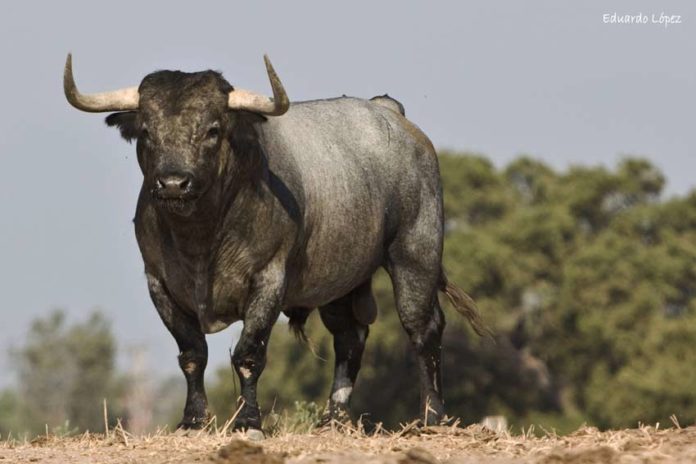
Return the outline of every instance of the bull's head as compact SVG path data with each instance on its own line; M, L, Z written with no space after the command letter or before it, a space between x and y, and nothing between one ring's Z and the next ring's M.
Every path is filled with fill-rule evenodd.
M76 108L88 112L117 112L106 117L106 124L120 128L121 135L128 141L137 140L138 161L144 176L144 184L151 193L159 207L178 214L189 215L195 208L196 201L205 195L228 166L232 131L242 111L277 117L289 109L289 99L267 56L264 58L273 93L273 98L234 88L217 72L209 71L190 73L175 71L160 71L147 75L139 86L108 92L86 95L78 91L73 78L71 54L67 56L64 74L64 89L67 100Z

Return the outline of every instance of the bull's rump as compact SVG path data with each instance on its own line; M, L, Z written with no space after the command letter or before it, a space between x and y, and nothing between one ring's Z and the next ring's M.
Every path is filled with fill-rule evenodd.
M422 133L399 114L385 107L360 99L342 98L294 104L286 115L268 121L264 142L272 145L269 166L279 176L298 186L303 208L304 227L307 233L301 271L287 295L287 304L313 307L327 303L345 294L366 280L382 262L386 243L421 205L424 191L439 192L439 176L432 146Z

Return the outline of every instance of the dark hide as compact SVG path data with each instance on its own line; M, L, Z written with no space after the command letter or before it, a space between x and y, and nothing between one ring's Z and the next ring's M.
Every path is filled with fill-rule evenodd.
M403 105L387 96L376 98L374 102L349 98L294 103L284 116L267 118L227 108L227 93L233 88L216 72L192 73L161 71L149 75L141 82L139 111L109 115L107 125L118 127L125 140L137 139L138 158L144 177L135 218L135 228L152 299L162 319L180 347L179 362L187 381L188 393L181 427L200 427L208 417L203 375L207 360L206 333L216 332L239 320L245 324L231 360L240 381L243 406L235 423L236 428L261 428L261 419L256 399L257 382L266 362L266 349L272 327L283 310L289 317L291 326L299 334L310 310L319 307L322 320L334 337L336 364L329 411L333 416L346 413L371 323L376 319L377 310L371 288L371 276L382 265L392 278L399 316L417 354L421 388L421 409L426 423L436 423L444 415L440 368L441 337L445 322L437 299L438 289L445 291L461 312L478 325L476 309L457 288L447 282L442 271L443 219L442 193L436 153L427 137L403 116Z

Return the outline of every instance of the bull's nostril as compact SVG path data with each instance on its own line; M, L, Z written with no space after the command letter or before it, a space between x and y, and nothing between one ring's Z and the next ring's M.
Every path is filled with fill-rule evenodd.
M165 198L175 198L182 197L191 193L194 187L193 177L189 174L170 174L160 175L155 177L155 190L158 197Z

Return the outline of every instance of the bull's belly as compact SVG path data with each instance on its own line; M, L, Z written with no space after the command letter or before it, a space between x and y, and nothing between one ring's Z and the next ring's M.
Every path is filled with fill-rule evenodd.
M381 256L364 248L360 249L337 245L333 253L318 253L308 258L306 267L295 274L288 275L288 285L283 303L284 307L304 307L315 308L326 304L343 296L364 282L374 273L381 263ZM239 306L248 300L248 295L239 293L241 288L248 289L249 285L241 285L226 275L215 275L208 284L214 290L208 299L195 300L195 285L169 282L173 290L172 295L178 306L194 314L197 318L203 333L212 334L223 330L233 323L243 319L244 309Z
M344 275L336 278L329 276L308 276L293 289L288 290L286 301L284 306L289 307L299 307L314 308L322 306L331 302L345 295L363 283L376 271L378 266L373 266L366 269L362 272L349 277Z
M313 308L325 305L345 295L366 281L377 269L379 265L373 265L363 269L359 272L349 275L343 274L338 276L324 275L308 275L292 289L288 289L285 307L302 307Z
M367 235L357 234L350 240L338 240L327 242L325 246L308 247L305 266L297 276L290 276L285 302L287 306L317 307L326 304L343 296L370 278L382 263L382 253L383 247L380 234L371 234Z
M283 304L284 308L295 307L302 307L315 308L326 304L343 296L363 283L375 272L380 263L364 262L359 267L355 261L341 270L315 267L299 275L299 279L290 277L290 281ZM202 332L208 334L216 333L223 330L233 323L243 319L233 299L221 298L213 301L209 306L199 306L196 311Z

